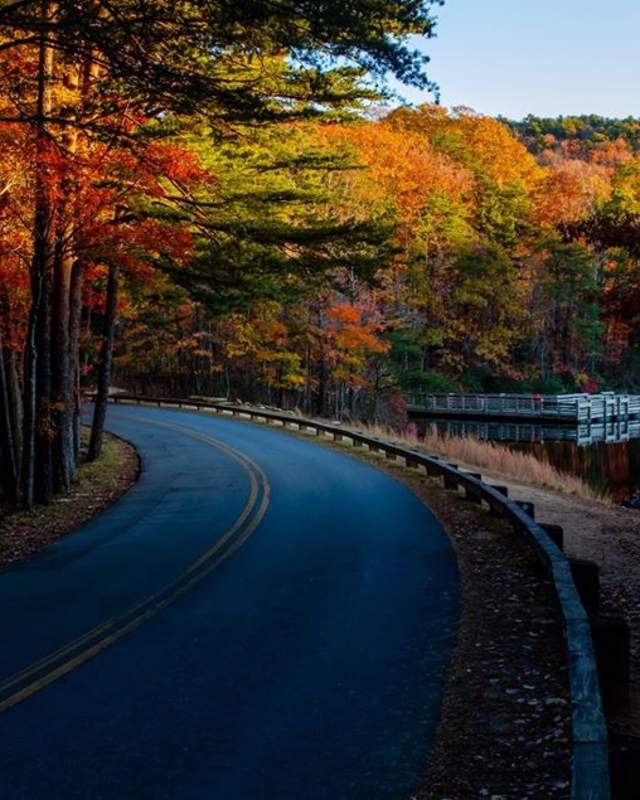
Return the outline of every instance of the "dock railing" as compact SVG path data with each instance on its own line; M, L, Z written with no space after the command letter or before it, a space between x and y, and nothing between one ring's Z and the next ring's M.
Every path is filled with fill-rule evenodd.
M470 394L416 393L405 395L405 399L410 410L432 414L453 415L463 416L468 415L542 418L581 422L604 419L626 418L640 416L640 395L625 395L609 393L591 394L538 395L528 394Z
M508 498L502 488L492 486L450 464L416 449L397 444L336 424L248 406L180 399L143 397L121 394L110 397L111 402L184 408L288 427L351 442L354 447L366 446L369 450L384 453L387 458L403 459L407 467L421 469L429 476L441 478L446 488L463 488L467 496L485 503L490 510L510 523L515 532L525 536L552 581L562 615L567 656L572 715L572 773L571 800L610 800L607 726L604 714L590 620L574 580L570 562L543 527L534 520L531 504L521 504Z

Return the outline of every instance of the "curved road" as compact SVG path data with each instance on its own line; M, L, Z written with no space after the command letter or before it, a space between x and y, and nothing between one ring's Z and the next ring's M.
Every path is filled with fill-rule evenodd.
M454 556L439 523L405 486L360 461L274 429L191 412L121 406L109 408L108 429L135 443L144 468L138 484L108 512L18 566L0 573L0 793L2 800L114 799L301 800L392 800L410 797L429 749L457 617L457 576Z

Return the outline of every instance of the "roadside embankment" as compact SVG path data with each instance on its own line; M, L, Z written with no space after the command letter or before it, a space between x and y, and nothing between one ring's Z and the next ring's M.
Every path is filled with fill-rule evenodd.
M629 706L610 717L611 730L621 734L640 736L640 512L630 509L527 485L504 476L484 472L485 478L498 480L508 488L510 497L519 500L527 500L535 504L536 518L539 522L562 525L564 532L565 551L569 557L594 560L600 567L601 604L603 613L623 616L631 627L631 682Z
M130 444L110 434L106 434L100 459L90 463L83 461L79 464L77 480L68 496L56 498L54 502L46 506L37 506L32 510L7 513L0 507L0 569L21 560L55 540L73 531L85 522L105 510L124 494L135 481L139 472L139 461L136 451Z

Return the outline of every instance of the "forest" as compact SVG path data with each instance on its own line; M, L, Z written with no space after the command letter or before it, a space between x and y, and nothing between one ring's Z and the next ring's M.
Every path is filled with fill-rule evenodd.
M90 391L98 394L88 457L99 455L109 385L141 393L242 399L328 416L391 422L403 419L405 394L424 391L586 391L640 388L640 121L592 117L492 119L466 108L404 107L383 88L385 75L428 89L423 58L406 44L408 35L432 33L431 3L247 3L2 0L0 8L0 447L3 498L28 507L69 489L79 456L81 406Z
M119 382L130 389L175 395L200 394L255 400L338 416L390 417L402 411L402 393L426 391L562 391L632 390L640 387L639 270L640 159L635 156L631 122L563 120L507 124L464 109L447 110L434 105L364 113L346 121L316 121L240 133L238 138L212 147L201 138L183 143L216 183L195 189L200 208L217 208L204 236L197 235L195 256L177 271L160 269L152 282L129 284L121 303L115 363Z

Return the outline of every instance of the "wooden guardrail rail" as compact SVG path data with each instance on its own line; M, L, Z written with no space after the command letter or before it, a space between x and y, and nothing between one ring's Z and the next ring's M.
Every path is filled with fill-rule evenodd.
M429 476L442 478L447 488L463 488L468 497L484 502L491 511L511 523L515 531L526 536L553 582L563 618L567 654L572 712L572 800L610 800L607 726L604 714L590 620L575 582L571 562L560 549L562 529L552 530L558 526L543 526L534 521L532 504L517 502L509 499L504 488L490 486L479 478L439 459L412 448L397 444L334 424L253 407L173 398L156 398L119 394L109 398L114 403L132 403L200 410L286 426L332 436L336 440L350 440L354 446L367 446L370 450L384 453L389 458L402 458L408 467L423 468Z

